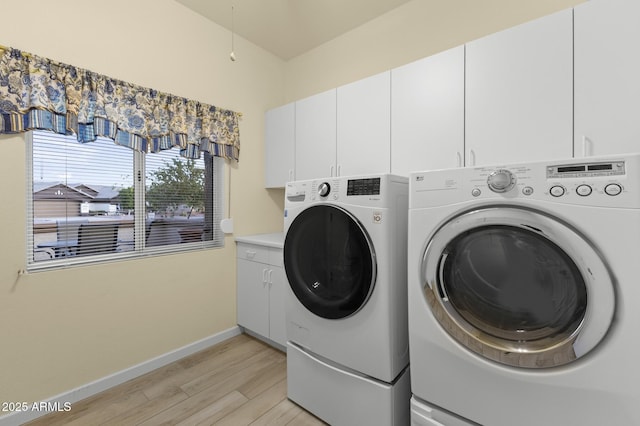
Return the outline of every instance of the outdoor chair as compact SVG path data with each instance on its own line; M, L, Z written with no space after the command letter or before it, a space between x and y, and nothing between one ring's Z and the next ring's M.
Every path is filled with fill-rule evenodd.
M68 219L61 219L56 221L56 239L60 246L57 249L56 257L65 256L71 256L75 254L74 251L75 242L77 242L79 229L82 224L87 224L89 219L77 219L72 218ZM66 246L63 245L67 242Z
M78 245L75 252L75 256L87 256L115 252L117 247L118 229L118 224L108 223L88 223L80 225L78 233Z
M155 219L149 223L146 238L146 247L161 246L171 244L176 244L180 243L180 236L178 232L178 227L174 221L163 219Z

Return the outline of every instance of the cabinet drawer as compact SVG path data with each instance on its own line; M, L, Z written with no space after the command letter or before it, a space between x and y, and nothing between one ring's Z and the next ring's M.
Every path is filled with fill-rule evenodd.
M237 259L243 259L268 264L269 262L269 248L252 244L238 243L237 246Z

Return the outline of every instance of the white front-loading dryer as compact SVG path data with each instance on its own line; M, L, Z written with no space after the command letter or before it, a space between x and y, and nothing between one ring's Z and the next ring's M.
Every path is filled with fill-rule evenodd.
M385 174L381 175L330 178L287 183L285 197L285 221L284 264L290 288L285 302L287 327L288 383L289 398L332 425L365 424L407 424L409 409L408 341L406 275L406 250L408 191L408 178Z
M493 426L520 425L563 425L640 424L638 374L634 366L640 343L635 335L640 313L635 305L640 299L638 252L640 247L640 155L613 156L411 173L408 250L408 275L409 319L413 399L420 404L474 423ZM419 419L419 411L414 409L411 418Z

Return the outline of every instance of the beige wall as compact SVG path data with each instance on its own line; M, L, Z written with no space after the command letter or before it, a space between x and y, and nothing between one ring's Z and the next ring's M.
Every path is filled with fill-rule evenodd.
M0 208L0 234L3 242L0 246L0 401L39 401L88 383L235 326L235 244L232 237L227 238L222 249L48 272L40 272L18 277L17 272L25 267L25 154L23 136L1 136L0 172L5 183ZM284 102L284 62L238 37L234 42L238 62L229 61L230 33L171 0L112 0L107 3L91 0L37 1L3 1L0 22L0 43L127 81L241 112L241 156L239 164L227 168L225 175L231 191L230 204L236 235L282 230L282 194L263 190L263 111Z
M404 5L356 29L288 62L286 68L286 102L293 101L409 63L416 60L498 31L581 3L586 0L412 0Z

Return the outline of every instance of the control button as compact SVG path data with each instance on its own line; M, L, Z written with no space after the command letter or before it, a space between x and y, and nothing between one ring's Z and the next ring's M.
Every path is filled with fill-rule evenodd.
M504 169L500 169L493 172L489 175L487 179L487 183L489 187L493 192L502 193L506 192L512 189L515 185L516 181L516 177L511 171Z
M528 196L533 194L534 190L532 187L528 186L527 186L523 188L522 191L523 194Z
M325 182L321 184L320 184L318 188L318 193L321 197L325 197L329 194L331 189L329 183Z
M584 184L580 184L576 189L577 194L581 196L587 196L591 194L592 193L592 189L591 186Z
M561 186L557 185L550 188L550 194L555 197L559 197L565 194L565 189Z
M607 195L614 196L619 195L622 191L622 187L618 184L609 184L605 186L604 191Z
M471 192L472 196L477 197L481 195L481 190L478 188L474 188Z

